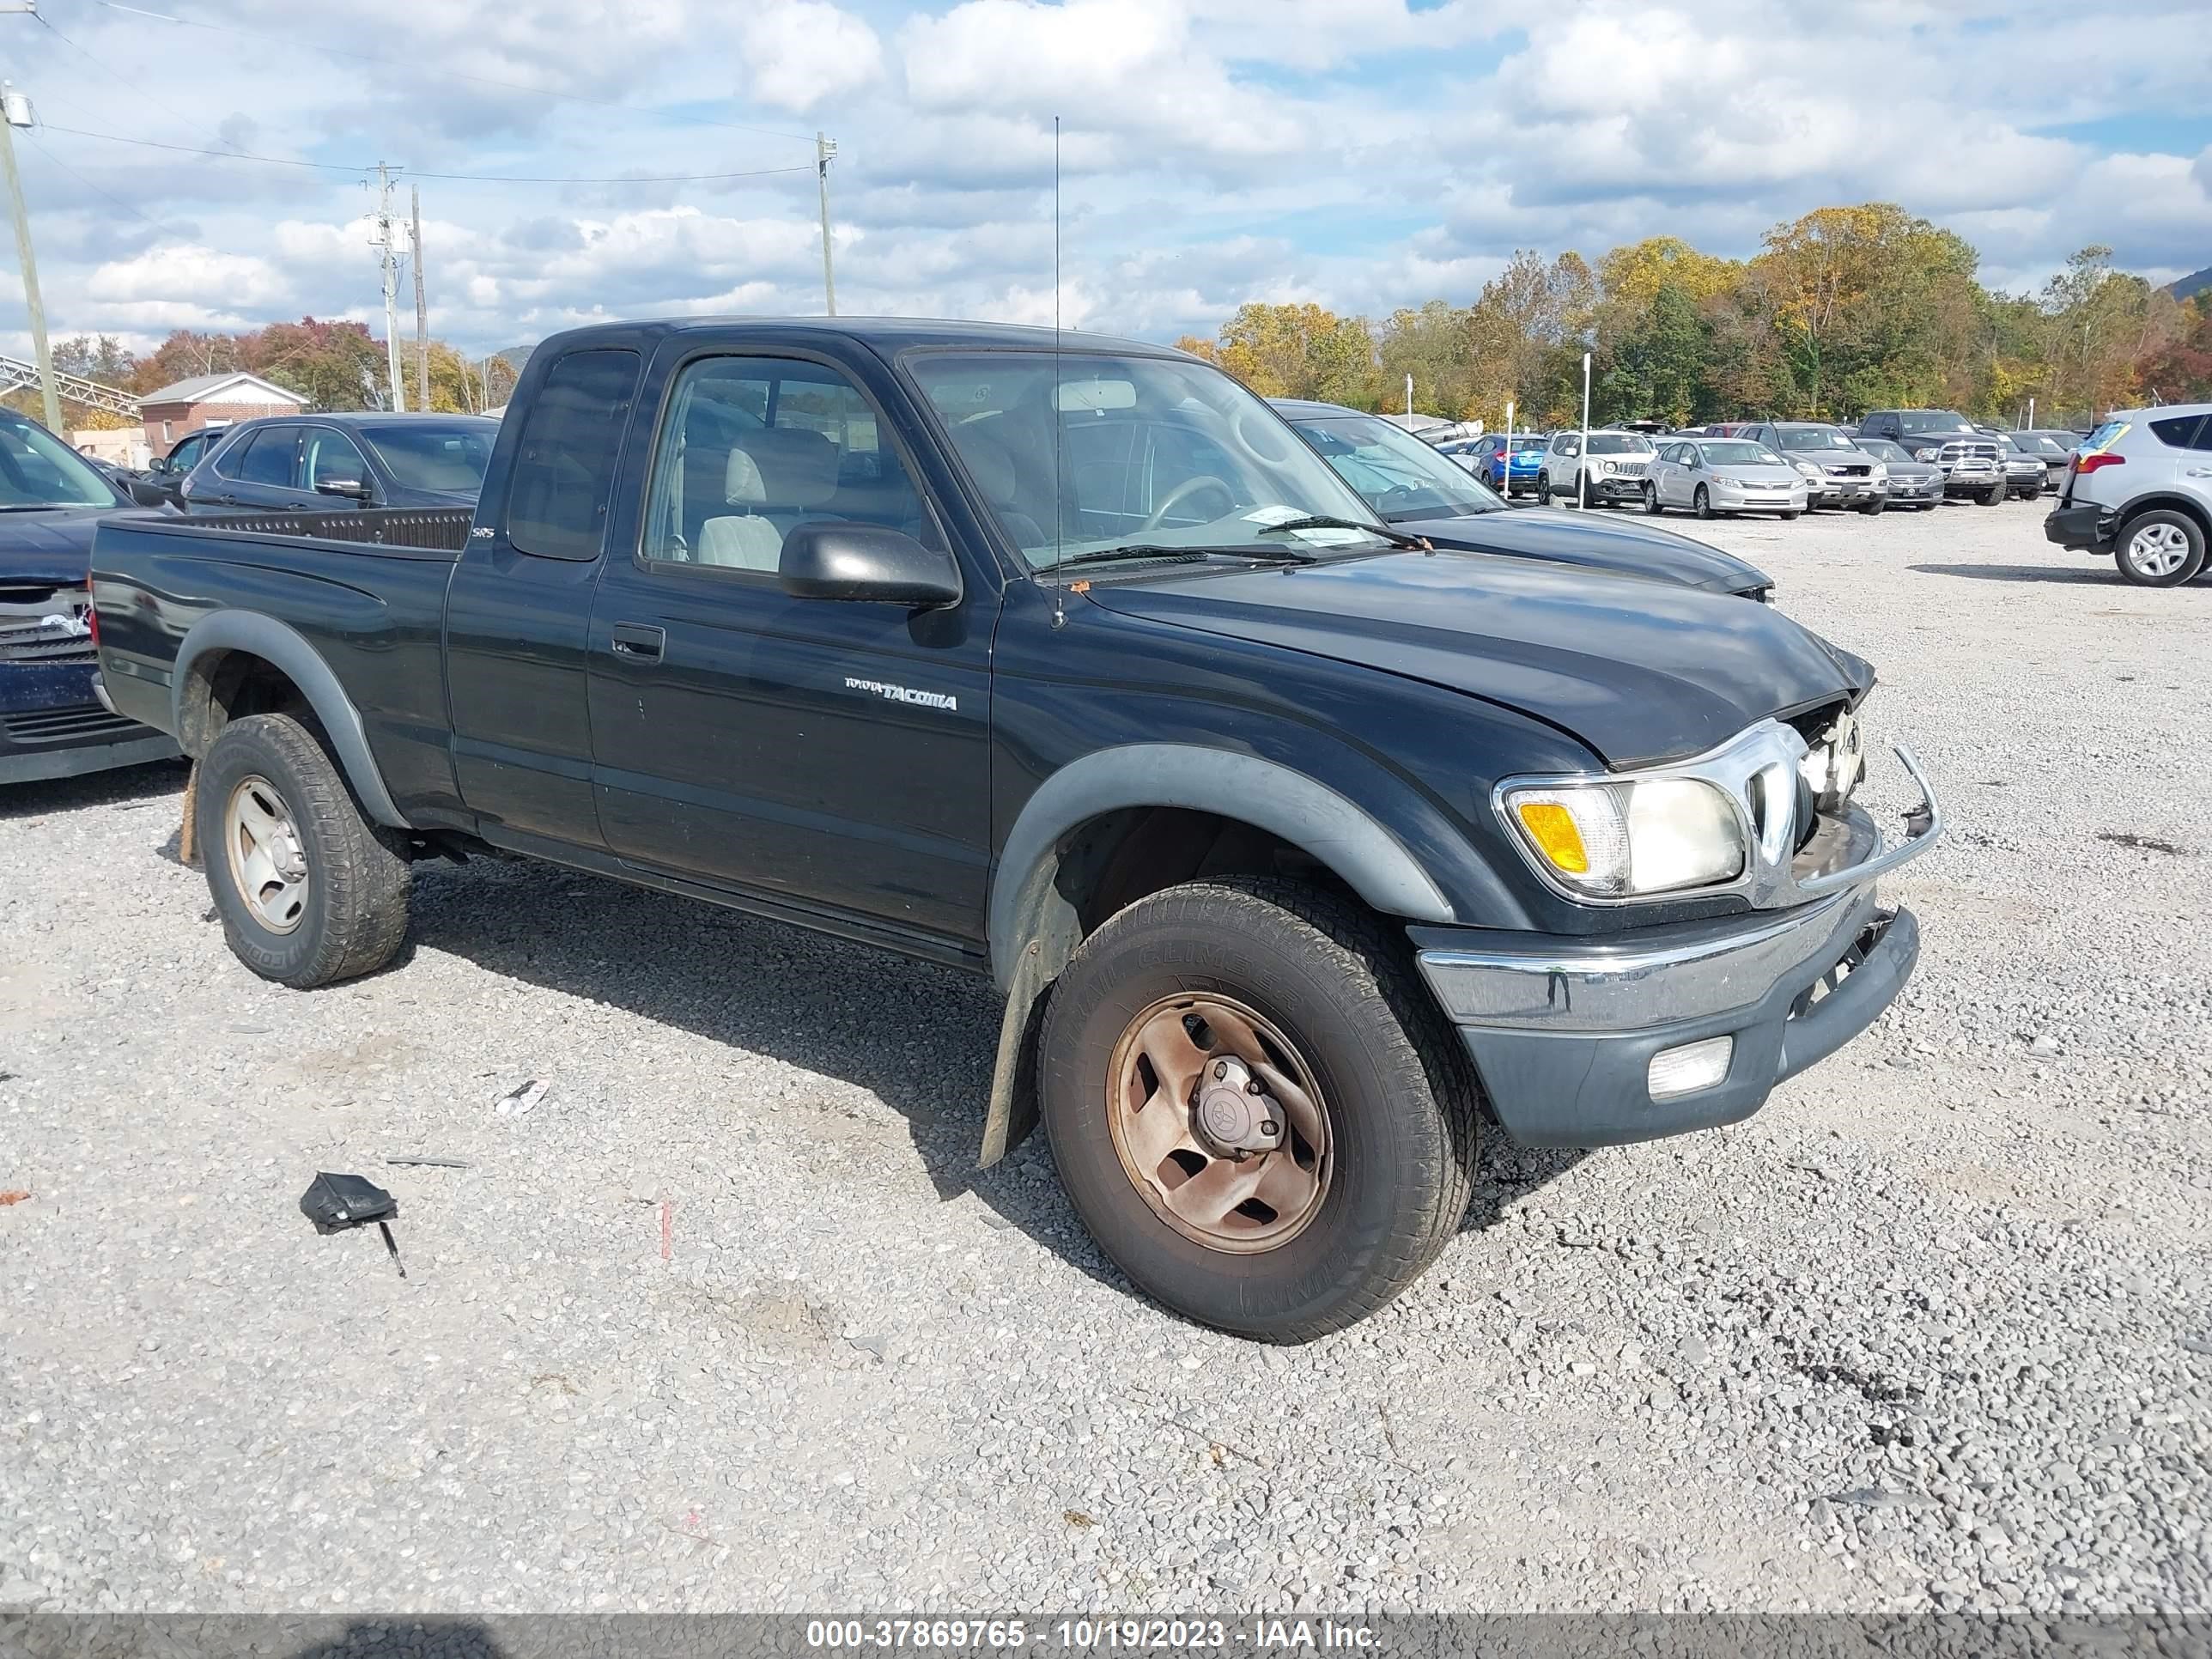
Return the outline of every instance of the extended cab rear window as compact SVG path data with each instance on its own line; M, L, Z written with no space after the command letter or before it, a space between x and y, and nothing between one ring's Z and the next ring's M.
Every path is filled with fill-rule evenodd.
M517 550L538 556L581 561L597 557L601 549L623 429L641 369L641 357L634 349L602 348L570 351L554 363L528 408L520 440L507 506L507 538Z

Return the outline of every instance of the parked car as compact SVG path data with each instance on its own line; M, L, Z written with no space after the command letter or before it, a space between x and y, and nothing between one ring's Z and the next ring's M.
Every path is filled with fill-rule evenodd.
M151 459L143 474L149 489L134 493L143 505L155 506L163 501L182 507L181 485L205 453L230 429L226 426L201 428L179 437L167 454Z
M1784 422L1740 424L1735 436L1757 441L1781 453L1808 483L1808 511L1827 507L1843 507L1875 516L1886 509L1888 493L1887 469L1880 460L1857 448L1850 433L1826 422Z
M1558 433L1550 437L1540 465L1536 489L1539 504L1549 506L1559 495L1571 495L1592 507L1641 500L1642 486L1653 452L1651 441L1638 434L1598 429L1589 433L1589 455L1583 453L1583 434L1577 430ZM1582 482L1587 467L1587 489Z
M1537 477L1541 470L1549 440L1541 434L1512 434L1510 440L1504 434L1489 434L1463 447L1469 467L1485 483L1509 498L1535 492Z
M1946 496L1969 496L1985 505L1996 506L2005 499L2008 489L1996 443L1984 435L1962 415L1952 410L1891 410L1873 411L1863 420L1857 430L1859 436L1886 438L1901 446L1915 459L1936 465L1944 475Z
M2046 519L2046 538L2063 548L2114 556L2121 577L2137 585L2166 588L2189 581L2203 569L2212 535L2212 404L2166 406L2114 415L2086 438L2072 465L2057 504Z
M1887 499L1890 508L1931 512L1945 497L1945 475L1935 464L1914 459L1902 447L1889 440L1860 435L1853 439L1855 446L1887 468L1889 488Z
M404 937L410 860L493 847L800 924L994 977L1006 1000L982 1157L1002 1155L1034 1097L1076 1213L1135 1284L1191 1319L1267 1340L1303 1340L1357 1322L1417 1277L1462 1224L1486 1113L1533 1145L1608 1145L1739 1120L1875 1018L1913 969L1918 925L1879 902L1876 880L1929 847L1941 823L1929 796L1893 846L1855 799L1872 666L1766 607L1668 583L1432 551L1389 526L1266 404L1213 366L1159 346L998 325L834 319L602 324L542 342L523 373L475 510L329 514L325 536L301 515L112 519L94 553L102 672L118 707L176 732L193 756L208 884L233 951L257 975L306 988L382 966Z
M2047 480L2047 460L2039 449L2017 434L1992 428L1984 431L1997 442L2008 496L2032 501L2041 495Z
M88 568L98 519L133 505L126 493L61 440L27 416L0 410L0 785L64 777L176 756L179 748L165 733L110 713L98 700Z
M1687 537L1650 526L1591 518L1546 507L1514 510L1482 483L1397 428L1359 410L1320 403L1279 398L1272 404L1363 498L1384 523L1442 549L1534 559L1660 580L1771 602L1773 579L1753 565Z
M1698 437L1662 441L1643 488L1646 512L1656 516L1668 507L1694 511L1699 519L1748 513L1771 513L1785 520L1796 520L1807 507L1809 486L1796 469L1765 445L1747 439Z
M180 487L181 501L189 509L327 510L338 500L365 507L444 507L473 503L501 424L483 416L431 414L347 413L252 419L229 428L205 453Z
M2078 434L2066 434L2064 441L2047 432L2017 430L2006 434L2014 446L2041 460L2045 470L2043 486L2054 491L2062 487L2074 455L2081 442Z

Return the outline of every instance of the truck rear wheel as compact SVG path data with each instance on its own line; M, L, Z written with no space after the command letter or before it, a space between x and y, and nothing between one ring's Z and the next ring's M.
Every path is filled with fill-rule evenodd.
M410 868L396 836L367 819L326 752L305 725L288 714L260 714L228 722L201 762L196 791L197 832L211 894L232 951L258 975L297 988L309 988L373 970L392 959L405 933Z
M1478 1091L1470 1067L1388 929L1355 904L1303 884L1269 878L1224 878L1167 889L1112 916L1085 940L1054 988L1042 1041L1038 1085L1049 1143L1073 1204L1102 1249L1146 1293L1194 1321L1265 1341L1300 1342L1350 1325L1381 1306L1424 1272L1461 1222L1472 1186Z

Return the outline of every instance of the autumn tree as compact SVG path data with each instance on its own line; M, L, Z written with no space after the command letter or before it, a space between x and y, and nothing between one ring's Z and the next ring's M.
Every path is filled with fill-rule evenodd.
M1372 333L1363 318L1345 319L1312 303L1275 304L1255 302L1244 305L1224 327L1212 348L1200 351L1262 396L1314 398L1372 408L1376 393L1376 349ZM1185 342L1187 349L1204 343Z

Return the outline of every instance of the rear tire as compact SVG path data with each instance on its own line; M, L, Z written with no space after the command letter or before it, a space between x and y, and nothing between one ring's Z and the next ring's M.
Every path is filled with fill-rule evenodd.
M2204 568L2208 547L2203 530L2186 514L2172 508L2155 508L2137 514L2123 525L2114 540L2115 563L2120 575L2130 584L2150 587L2172 587L2191 580Z
M1145 1291L1190 1320L1273 1343L1305 1341L1352 1324L1381 1306L1420 1275L1459 1226L1472 1188L1478 1094L1471 1066L1414 975L1402 940L1380 919L1352 902L1296 881L1239 877L1178 885L1112 915L1084 942L1054 988L1041 1044L1038 1092L1052 1152L1073 1205L1103 1250ZM1286 1237L1240 1247L1234 1229L1280 1225L1282 1216L1264 1202L1256 1222L1240 1206L1203 1225L1184 1212L1212 1213L1212 1205L1176 1193L1295 1157L1291 1141L1243 1161L1224 1158L1199 1135L1200 1115L1176 1090L1183 1040L1199 1054L1197 1078L1241 1042L1182 1006L1188 1002L1244 1012L1288 1046L1275 1069L1307 1079L1324 1150L1312 1161L1318 1193ZM1152 1066L1156 1043L1129 1044L1166 1018L1166 1069ZM1165 1105L1159 1139L1142 1128Z
M1535 491L1539 505L1550 507L1555 500L1548 471L1540 471L1535 481Z
M305 724L289 715L261 714L226 724L200 764L196 792L197 832L212 897L234 955L261 977L303 990L371 971L396 954L406 931L410 868L398 836L368 820L330 757Z

